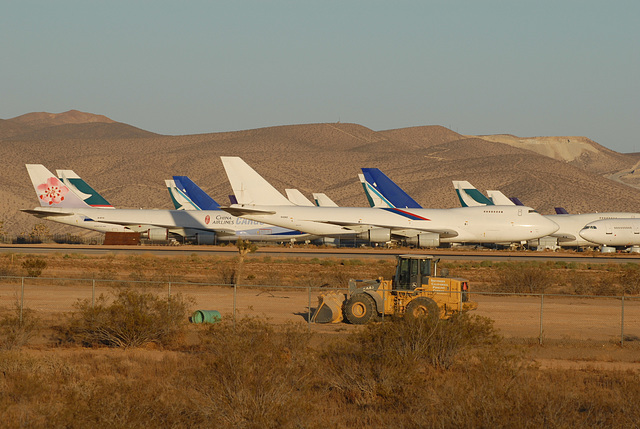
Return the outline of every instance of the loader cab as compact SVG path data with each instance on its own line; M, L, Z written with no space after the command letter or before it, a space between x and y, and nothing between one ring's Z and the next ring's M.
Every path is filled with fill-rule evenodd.
M393 289L402 290L412 290L424 284L428 284L428 277L436 275L436 265L439 259L435 259L430 255L398 255L397 262L396 272L393 284Z

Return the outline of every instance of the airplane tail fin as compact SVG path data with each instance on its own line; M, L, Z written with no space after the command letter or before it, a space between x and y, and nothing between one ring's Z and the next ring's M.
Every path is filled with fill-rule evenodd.
M495 205L490 199L486 197L472 185L467 181L453 181L453 184L462 207L472 207L490 205Z
M289 201L290 201L296 205L301 206L314 206L314 204L307 198L297 189L285 189L286 194Z
M325 194L323 193L312 193L315 203L315 205L319 207L338 207L338 205Z
M165 180L165 183L169 192L172 202L176 210L200 210L200 208L183 192L177 187L175 180Z
M516 197L513 197L509 198L515 205L520 206L526 206Z
M569 213L565 208L561 207L554 207L556 214L569 214Z
M250 205L294 205L289 200L270 184L243 160L239 157L221 157L225 170L234 193L239 204Z
M96 208L103 208L114 209L114 206L108 202L105 198L96 191L81 178L72 170L56 170L56 173L59 179L75 194L86 202L90 206Z
M492 201L494 205L515 205L515 203L510 199L504 195L501 191L491 190L487 190L487 194L490 200Z
M26 167L39 200L41 207L55 207L72 208L91 207L82 198L78 196L67 186L44 166L40 164L26 164Z
M187 176L173 176L173 179L176 185L176 189L180 191L189 201L201 210L217 210L221 207L217 202L198 186Z
M394 182L377 168L362 168L364 181L361 180L371 206L374 207L411 208L421 208L423 207L419 204Z

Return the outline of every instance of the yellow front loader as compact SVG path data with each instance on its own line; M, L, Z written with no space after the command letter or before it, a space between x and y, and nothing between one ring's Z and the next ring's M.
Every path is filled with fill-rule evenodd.
M379 320L382 316L401 315L414 318L419 317L448 318L454 313L477 308L477 303L469 300L469 280L436 275L439 260L430 255L399 255L397 259L396 274L392 280L386 280L381 277L374 280L349 280L349 294L337 293L323 294L319 296L319 304L311 320L316 323L337 323L345 319L353 324L363 324L373 320Z

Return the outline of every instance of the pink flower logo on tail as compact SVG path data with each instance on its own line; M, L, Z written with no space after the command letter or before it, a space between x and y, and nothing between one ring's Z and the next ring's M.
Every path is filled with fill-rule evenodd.
M50 205L59 203L63 201L65 195L69 190L58 178L54 177L50 177L46 182L46 183L38 185L37 190L39 194L39 198L46 202Z

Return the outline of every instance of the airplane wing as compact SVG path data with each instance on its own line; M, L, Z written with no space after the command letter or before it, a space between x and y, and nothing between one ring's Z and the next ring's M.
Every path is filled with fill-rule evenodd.
M392 235L404 237L413 237L422 232L430 232L438 234L442 238L449 238L458 236L458 232L452 229L432 228L402 229L394 228L393 225L381 224L357 224L344 222L328 221L324 223L341 226L358 233L364 232L374 228L389 228Z
M448 229L442 229L432 228L430 229L392 229L391 231L392 235L400 236L409 238L414 237L421 233L430 232L438 234L442 238L450 238L455 237L459 235L457 231Z

